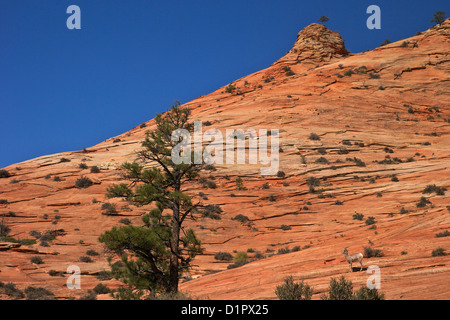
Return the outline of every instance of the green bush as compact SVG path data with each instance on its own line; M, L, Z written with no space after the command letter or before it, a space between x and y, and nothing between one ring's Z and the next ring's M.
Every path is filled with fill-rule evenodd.
M233 258L231 254L227 252L217 252L214 257L216 260L223 261L229 261L233 260Z
M341 276L339 280L334 279L336 278L331 278L328 290L328 294L324 294L321 298L323 299L321 300L353 300L353 286L351 281L347 281L344 276Z
M105 285L101 283L100 283L96 285L93 290L96 294L106 294L111 292L111 289L109 288Z
M439 238L440 237L445 237L450 236L450 232L448 230L435 234L435 237Z
M420 200L416 205L417 208L423 208L427 206L427 204L431 204L431 201L427 199L428 198L422 196Z
M434 257L441 256L445 256L447 255L446 250L440 247L439 247L436 249L432 250L432 256Z
M31 263L36 264L42 264L44 263L41 257L37 256L34 256L30 259Z
M106 210L103 213L103 214L108 215L113 215L117 214L117 211L115 205L111 203L105 202L107 203L103 203L101 207L102 210Z
M230 83L225 89L225 92L229 93L233 93L236 88L235 86Z
M319 157L319 158L315 160L315 163L325 164L329 164L329 161L324 157Z
M237 252L235 257L234 258L234 262L238 264L243 264L247 262L248 258L248 256L246 252L240 251L241 252Z
M80 262L90 263L94 261L88 256L81 256L79 259Z
M365 258L378 257L383 257L384 255L384 253L379 249L374 249L370 247L364 247L364 256Z
M112 278L111 272L107 271L101 271L96 274L96 278L101 281L107 280L111 280Z
M286 177L285 176L285 172L281 171L278 171L277 173L277 177L282 178Z
M98 166L92 166L90 170L91 173L100 173L100 168L99 170Z
M56 300L56 299L53 293L46 289L41 287L37 287L29 286L23 291L25 291L26 299L29 300Z
M249 219L247 216L240 214L236 215L232 220L236 220L242 223L244 223L250 220Z
M88 166L84 163L80 163L78 167L78 168L83 169L88 169Z
M210 204L208 204L204 209L202 212L202 217L205 217L217 220L220 220L221 218L220 213L224 212L223 211L220 207L220 205Z
M75 186L79 189L86 188L90 187L93 183L92 180L87 177L82 177L78 179L77 179L75 183Z
M9 296L10 298L15 299L20 299L24 298L24 294L21 290L17 289L15 284L13 283L8 283L4 284L3 282L0 282L0 292Z
M292 276L289 276L284 279L284 284L280 285L276 287L275 293L280 300L310 300L313 293L313 289L307 284L303 280L299 283L295 283Z
M364 216L365 215L355 212L355 214L353 216L353 220L358 220L362 221Z
M10 172L4 169L3 169L1 170L0 171L0 178L7 178L11 177L11 174L9 173Z
M310 140L314 140L316 141L320 140L320 136L318 134L314 133L310 133L309 138Z
M91 250L87 250L86 253L88 256L97 256L100 254L94 250L90 249Z
M434 184L432 185L427 185L425 189L423 190L423 194L427 194L435 192L438 195L444 195L447 190L445 187L439 187Z
M371 225L376 223L375 218L371 216L367 218L365 222L366 225Z

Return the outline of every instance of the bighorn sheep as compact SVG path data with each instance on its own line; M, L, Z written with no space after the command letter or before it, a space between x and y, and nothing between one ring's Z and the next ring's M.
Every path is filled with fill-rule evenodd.
M363 267L362 258L363 260L363 254L361 253L357 253L352 255L348 255L347 246L342 253L344 254L346 259L349 264L349 271L352 272L352 262L357 261L359 261L361 265L361 267L360 271L362 271Z

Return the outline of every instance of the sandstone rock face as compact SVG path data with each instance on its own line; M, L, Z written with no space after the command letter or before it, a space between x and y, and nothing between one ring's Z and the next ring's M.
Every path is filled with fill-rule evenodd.
M187 191L196 200L221 206L220 220L201 217L188 223L202 241L205 253L195 259L193 268L181 285L181 289L201 298L220 299L276 299L275 288L290 274L296 281L303 280L314 287L314 300L327 290L330 278L343 275L354 283L355 288L366 284L369 274L357 271L350 273L342 251L347 246L350 254L364 251L365 247L381 250L381 255L363 259L364 266L377 265L381 272L381 290L388 299L449 299L450 256L433 256L432 251L440 247L450 251L450 237L436 236L450 229L449 192L423 193L429 184L450 190L450 95L450 19L442 24L413 37L388 44L369 52L347 55L341 37L320 25L314 24L301 31L293 49L270 67L233 82L234 90L231 94L223 88L184 104L192 109L193 120L203 120L203 131L214 128L224 133L226 129L279 129L281 176L261 176L260 165L215 165L216 171L205 171L202 175L215 181L217 189L204 188L198 181L189 184ZM11 177L0 179L0 199L5 199L0 206L0 213L11 230L9 236L16 239L31 239L46 234L55 235L54 240L19 246L0 243L0 282L14 282L20 290L30 285L46 287L62 299L81 296L101 282L114 289L119 282L99 278L101 271L108 270L107 253L97 239L103 231L122 224L120 219L127 218L135 225L142 224L140 216L153 206L137 207L119 199L105 199L106 188L114 183L124 182L117 168L122 162L135 160L146 131L155 128L151 121L85 150L44 156L7 167ZM227 269L232 262L214 259L217 252L234 254L245 251L252 261L240 267ZM66 286L68 275L64 273L70 265L80 266L82 276L81 290L69 290ZM86 189L77 189L74 182L82 176L88 177L95 183ZM106 201L116 204L118 215L104 215L101 207ZM82 262L89 249L97 252L90 262ZM236 190L236 177L241 177L246 190ZM42 257L42 265L31 262L32 256ZM243 222L233 219L240 213L249 219ZM92 165L101 169L98 173L90 172ZM311 133L315 133L319 139L310 140ZM311 190L311 180L319 181Z
M344 44L344 41L338 32L331 31L322 24L313 23L302 30L298 33L296 42L294 44L292 49L283 57L278 62L283 62L300 63L303 61L307 63L314 63L321 64L329 61L334 58L341 58L349 54Z

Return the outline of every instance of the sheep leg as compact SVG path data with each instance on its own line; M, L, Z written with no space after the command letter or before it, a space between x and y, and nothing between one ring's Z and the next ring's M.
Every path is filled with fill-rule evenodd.
M352 264L350 261L349 266L349 271L352 272Z
M363 269L363 264L361 259L360 261L361 267L360 271L364 270Z

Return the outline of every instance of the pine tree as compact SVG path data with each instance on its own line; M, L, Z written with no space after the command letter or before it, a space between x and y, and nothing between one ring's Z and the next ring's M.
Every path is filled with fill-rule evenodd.
M329 18L325 16L321 16L318 20L321 24L323 24L328 21L329 21Z
M198 204L194 204L189 196L183 192L182 188L186 182L191 180L198 176L200 166L193 161L189 164L174 164L171 158L171 150L180 141L171 141L172 131L179 129L192 130L193 126L189 121L190 110L186 108L180 108L178 101L168 112L155 116L156 130L147 133L142 145L144 149L138 152L140 162L124 163L121 167L125 179L131 181L129 185L124 183L107 188L107 198L121 197L140 206L154 203L157 207L142 217L143 226L136 226L130 225L119 227L114 227L100 235L99 241L105 244L107 248L117 255L121 257L121 262L111 264L112 275L127 285L119 289L116 298L126 299L156 298L158 294L177 294L179 277L190 267L192 259L202 251L200 242L192 229L187 230L182 226L185 219L191 217ZM191 153L191 161L195 154Z
M443 11L438 11L433 14L434 19L430 21L439 25L441 25L445 20L445 12Z

